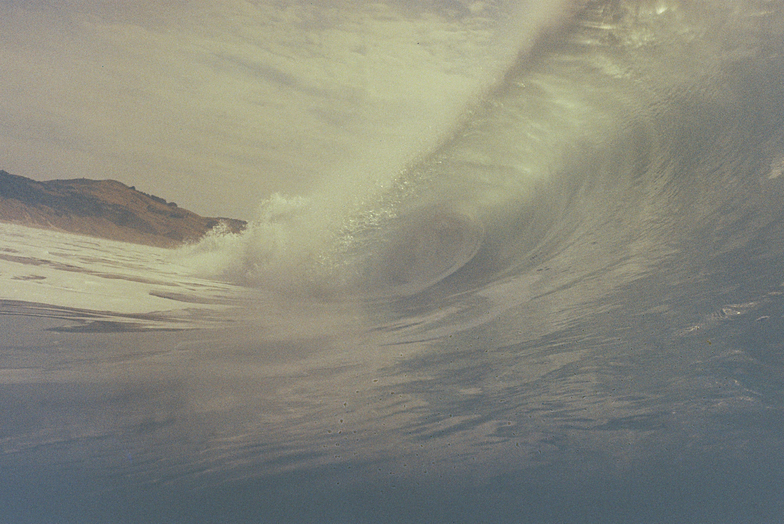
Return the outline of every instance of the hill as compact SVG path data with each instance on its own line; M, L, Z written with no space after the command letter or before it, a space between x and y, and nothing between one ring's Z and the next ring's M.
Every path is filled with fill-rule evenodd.
M0 221L121 241L165 247L176 247L184 243L196 241L216 226L222 223L231 231L238 232L245 228L246 222L240 220L217 217L203 217L156 196L144 193L114 180L101 180L79 179L40 182L0 170Z

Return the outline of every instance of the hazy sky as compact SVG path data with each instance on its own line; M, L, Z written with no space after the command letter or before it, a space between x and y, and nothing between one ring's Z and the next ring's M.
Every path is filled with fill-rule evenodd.
M444 0L368 2L349 0L324 0L320 2L215 0L208 1L0 0L0 169L39 180L80 177L116 179L204 214L252 219L259 202L274 192L307 193L326 183L378 184L443 135L477 91L492 83L519 49L555 6L532 8L523 3Z

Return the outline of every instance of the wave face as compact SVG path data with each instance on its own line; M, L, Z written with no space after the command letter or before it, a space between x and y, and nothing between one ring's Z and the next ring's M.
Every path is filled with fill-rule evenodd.
M495 471L532 467L544 446L556 468L599 467L575 448L650 468L652 456L675 460L669 450L692 446L704 450L726 450L734 444L718 435L743 433L741 420L772 408L780 422L781 403L766 393L777 390L778 378L764 369L781 369L780 344L770 337L780 328L784 176L784 7L778 2L600 1L581 4L528 45L494 88L472 103L455 131L411 166L359 196L337 181L338 191L291 199L276 195L262 206L262 216L245 236L213 236L187 253L195 267L252 289L241 315L247 333L227 345L240 353L267 340L306 339L340 362L357 358L389 381L379 390L406 400L374 409L396 420L412 455L440 457L437 445L481 447ZM492 439L524 447L528 454L506 467ZM762 423L763 448L780 449L776 423ZM623 451L623 435L635 435L647 448ZM414 444L432 438L428 452ZM360 375L340 379L353 385ZM549 434L557 441L543 446Z

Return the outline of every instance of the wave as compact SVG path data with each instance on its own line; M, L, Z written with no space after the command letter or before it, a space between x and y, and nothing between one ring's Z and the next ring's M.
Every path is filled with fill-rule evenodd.
M783 9L778 2L624 1L582 2L558 28L539 32L534 44L526 43L500 83L468 104L459 126L439 145L421 153L418 161L368 190L340 181L309 196L272 196L260 206L259 216L241 236L217 231L198 244L184 249L185 259L200 272L254 287L372 297L404 297L423 293L452 294L479 288L507 277L555 270L552 287L599 274L623 281L651 272L663 258L682 250L711 227L734 223L751 210L775 212L774 185L782 160L784 110Z

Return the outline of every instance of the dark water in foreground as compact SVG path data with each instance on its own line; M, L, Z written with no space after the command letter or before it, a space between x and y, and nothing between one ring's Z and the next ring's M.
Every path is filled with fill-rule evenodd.
M582 324L528 342L495 348L482 343L486 336L474 330L459 340L393 363L311 361L295 351L261 356L268 343L253 349L217 346L172 350L182 338L200 338L205 333L41 333L41 327L73 326L71 321L21 317L19 306L3 307L3 330L20 331L28 327L39 342L19 349L4 345L3 422L3 522L780 522L783 507L781 376L781 303L771 300L748 313L717 315L714 325L697 334L658 336L662 320L612 311L592 317L615 338L594 341ZM397 345L380 350L402 354Z
M361 209L346 209L340 226L313 245L308 203L271 199L266 217L242 237L219 236L172 256L160 251L9 227L3 230L0 363L0 522L781 522L784 518L784 291L782 287L784 160L784 28L780 2L717 3L712 11L699 3L591 3L568 30L544 41L510 71L504 83L471 113L461 131Z

